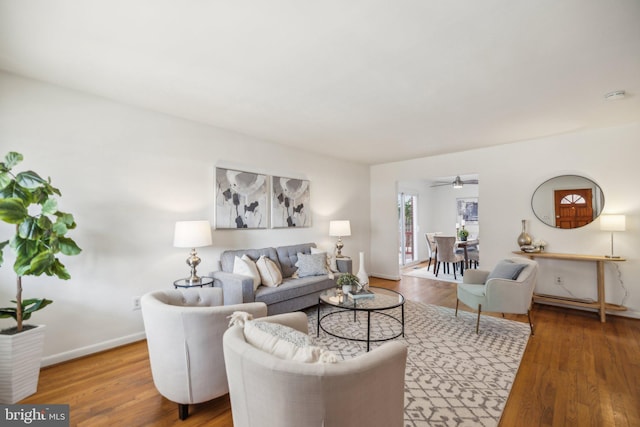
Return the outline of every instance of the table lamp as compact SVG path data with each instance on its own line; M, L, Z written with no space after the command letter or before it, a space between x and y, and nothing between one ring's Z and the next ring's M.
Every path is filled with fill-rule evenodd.
M611 231L611 254L605 256L608 258L620 258L620 256L614 255L613 236L613 231L625 231L626 225L625 215L600 215L600 229L603 231Z
M196 269L201 260L197 255L195 248L212 245L211 230L210 222L206 220L201 221L179 221L175 223L174 242L173 247L187 248L191 248L190 255L185 262L191 267L190 277L186 280L191 284L195 284L199 283L201 279L197 276Z
M329 228L329 235L333 237L339 237L336 246L337 251L336 253L336 257L343 257L341 251L344 245L342 241L342 237L351 235L350 222L349 220L336 220L330 221Z

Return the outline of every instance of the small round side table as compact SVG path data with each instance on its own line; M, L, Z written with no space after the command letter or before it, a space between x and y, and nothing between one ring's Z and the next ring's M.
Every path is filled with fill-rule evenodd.
M180 288L202 287L207 286L213 286L214 279L210 277L201 277L199 282L190 282L189 278L185 278L179 279L173 282L174 287L175 289Z

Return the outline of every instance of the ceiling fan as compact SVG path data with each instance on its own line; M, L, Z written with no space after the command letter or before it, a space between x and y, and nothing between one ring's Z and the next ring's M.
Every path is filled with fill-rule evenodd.
M450 185L454 188L461 188L466 184L478 184L479 180L476 179L464 180L461 179L460 176L456 176L455 180L451 182L438 182L434 183L431 187L447 186Z

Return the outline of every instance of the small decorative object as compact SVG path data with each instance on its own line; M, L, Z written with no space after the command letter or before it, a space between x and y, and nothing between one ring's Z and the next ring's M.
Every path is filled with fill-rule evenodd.
M522 230L520 234L517 239L518 246L522 248L524 246L528 246L532 244L532 240L531 236L527 233L526 228L526 221L524 218L522 221L521 219L522 225Z
M338 288L341 288L343 293L346 294L352 291L357 289L361 286L358 280L358 277L350 273L343 274L337 279L336 284Z
M543 252L547 243L543 240L537 240L534 242L534 246L541 252Z
M363 288L368 289L369 282L368 275L365 269L364 262L364 252L360 252L359 255L359 269L357 273L357 277L359 282Z
M464 225L463 224L461 228L458 232L458 236L461 241L467 241L468 236L469 234L468 230L466 230Z
M330 221L329 228L329 235L333 237L338 237L338 240L336 244L336 258L341 258L345 257L340 253L344 245L342 241L342 237L349 236L351 235L350 222L349 220L336 220Z
M201 247L212 245L211 232L211 227L209 221L204 220L202 221L179 221L175 223L174 242L174 247L187 248L191 248L190 256L185 262L191 267L190 276L188 280L190 285L196 284L200 283L201 278L197 276L196 268L202 260L197 256L196 248Z

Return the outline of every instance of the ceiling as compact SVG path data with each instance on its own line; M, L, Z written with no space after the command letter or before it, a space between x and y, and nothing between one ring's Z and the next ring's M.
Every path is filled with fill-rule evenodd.
M357 0L185 1L163 0L0 0L0 69L126 103L253 136L260 139L369 164L447 153L588 129L640 122L640 0L618 0L614 3L598 0ZM604 101L604 93L624 88L628 95L619 101Z

